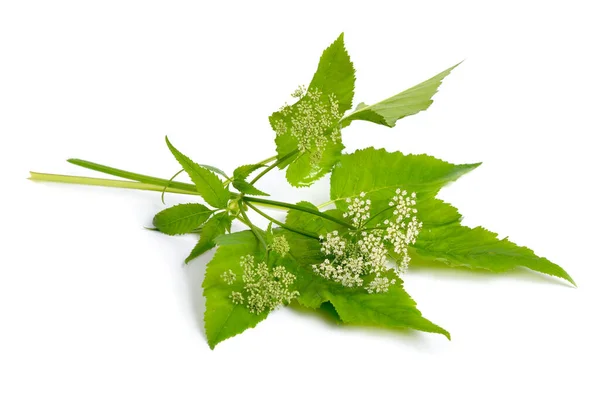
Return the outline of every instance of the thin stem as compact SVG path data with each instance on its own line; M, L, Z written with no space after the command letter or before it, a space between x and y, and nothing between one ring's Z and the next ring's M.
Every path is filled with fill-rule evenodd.
M200 195L196 190L194 192L171 187L166 187L163 185L158 185L133 181L128 181L96 178L73 176L62 175L42 173L30 172L31 176L29 179L35 181L53 182L74 184L121 188L161 192L164 190L167 192L173 193L195 195Z
M223 180L223 186L227 186L229 184L233 181L233 177L231 177L227 178L224 182Z
M258 164L267 164L277 159L277 155L270 157L262 161L255 163Z
M246 203L247 205L257 213L268 220L281 227L292 232L300 234L307 237L313 238L318 240L320 238L318 236L310 234L310 233L295 229L278 220L277 220L263 212L255 206L254 206L250 203Z
M363 225L366 225L378 216L387 211L394 208L396 206L390 206L386 208L377 213L369 218Z
M284 207L276 205L271 204L255 203L255 205L260 207L263 208L267 208L275 210L284 211L288 211L289 209L288 207Z
M144 183L161 186L162 187L168 186L184 191L197 193L196 187L192 184L173 181L169 184L169 180L149 176L118 169L79 159L68 159L68 162L76 165L82 167L107 174Z
M248 227L251 228L249 224L241 217L239 216L240 215L236 216L236 219L241 222Z
M272 164L256 176L250 183L250 184L254 184L261 178L270 171L274 168L286 161L291 157L297 154L298 150L297 149L282 157L278 160Z
M361 228L360 231L364 231L377 230L386 230L386 228L384 227L372 227L368 228Z
M246 221L245 224L250 227L250 228L256 237L259 241L264 247L266 249L264 250L268 252L268 247L266 242L263 237L261 232L250 220L246 214L242 209L240 209L240 213L243 219Z
M181 169L171 177L171 178L168 185L170 185L175 178L181 173L185 170L183 169ZM169 187L167 186L165 186L161 194L161 201L165 206L165 202L164 198L166 190Z
M335 217L329 215L325 213L305 207L287 203L252 197L244 197L244 202L262 203L300 211L312 214L325 219L329 220L353 230L357 229L352 225L346 222Z
M328 201L316 206L316 207L320 209L327 206L335 203L337 201L342 199L335 199L333 200Z

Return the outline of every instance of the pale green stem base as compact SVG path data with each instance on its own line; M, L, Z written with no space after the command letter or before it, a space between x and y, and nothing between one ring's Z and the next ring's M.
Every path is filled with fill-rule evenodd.
M132 181L84 177L63 175L30 172L31 176L28 178L33 181L53 182L62 183L97 186L120 188L161 192L164 191L172 193L192 195L199 195L199 193L180 189L167 187L156 185Z
M44 173L30 172L31 176L29 179L33 181L47 182L64 183L82 185L109 187L161 192L166 192L178 194L194 195L199 196L199 193L180 189L161 186L133 181L129 181L109 179L84 177L52 174ZM289 209L283 207L266 204L257 204L257 206L277 210L286 211Z

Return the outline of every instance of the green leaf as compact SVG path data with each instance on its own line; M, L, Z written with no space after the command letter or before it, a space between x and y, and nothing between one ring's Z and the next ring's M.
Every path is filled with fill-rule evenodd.
M296 284L295 289L299 291L300 295L297 299L299 303L309 308L318 309L323 303L330 302L342 321L347 324L384 327L393 329L404 328L409 328L426 332L437 333L450 337L447 331L424 318L415 303L402 286L402 281L397 278L396 284L392 285L386 293L369 294L362 288L346 288L338 284L324 279L317 275L311 270L310 266L323 260L320 254L319 246L317 241L310 242L309 239L297 234L285 232L286 237L290 246L290 255L283 259L289 271L296 275Z
M226 208L230 195L229 191L225 189L221 180L212 172L194 162L189 158L180 152L169 142L167 137L166 142L171 152L195 184L198 191L205 201L210 205L217 208Z
M256 188L251 184L243 180L235 179L234 178L233 185L238 191L239 191L244 194L259 196L270 196L269 194L262 191Z
M290 226L297 227L301 230L316 235L323 235L334 230L338 230L340 232L345 232L347 228L329 220L314 215L309 213L297 210L291 210L287 212L286 220L286 224ZM320 211L315 205L307 201L302 201L295 204L298 206L304 207L311 210ZM333 209L322 212L339 219L343 219L342 212L336 209Z
M383 211L380 217L385 217L388 200L393 195L396 188L417 192L418 217L424 225L415 245L411 250L414 262L433 261L454 266L460 266L485 269L496 272L506 271L521 265L536 271L560 277L573 283L572 279L562 268L546 259L538 257L529 249L518 246L506 239L499 240L495 234L480 227L472 229L460 225L461 217L457 209L434 197L441 187L480 165L477 164L454 165L426 155L404 155L399 152L389 153L384 150L368 148L342 157L332 173L331 182L331 198L336 201L337 208L344 210L347 204L342 199L353 197L365 192L372 201L371 215Z
M244 194L259 196L270 196L270 195L258 189L252 184L246 181L245 181L251 173L260 168L265 167L265 165L261 164L252 164L250 165L244 165L239 167L235 169L233 175L234 175L233 186L240 192Z
M472 228L460 225L453 215L459 213L453 206L436 199L419 206L419 214L424 224L416 243L411 251L414 263L433 263L499 272L511 270L519 266L523 266L535 271L558 277L566 280L575 285L574 281L564 269L545 258L537 256L531 249L519 246L505 238L500 240L497 234L480 227Z
M318 310L324 303L330 302L342 321L349 324L375 326L390 328L410 328L423 331L442 334L449 338L449 332L434 324L422 316L415 303L405 291L400 280L385 293L369 294L362 288L346 288L339 284L326 280L313 272L311 266L322 262L324 258L321 253L319 241L294 233L276 230L285 235L290 245L290 253L283 260L288 270L296 275L296 284L295 289L299 291L300 295L297 299L301 305ZM335 229L339 231L339 226L314 215L294 210L290 210L286 219L286 224L298 229L317 234L324 234ZM338 210L332 210L331 215L337 214ZM302 202L298 204L308 206L308 202ZM389 270L391 279L396 277Z
M173 235L189 233L200 226L209 218L213 211L201 204L192 203L188 204L180 204L164 210L155 215L153 220L153 224L159 231L169 235Z
M318 67L307 90L319 90L324 98L328 98L331 94L338 101L338 113L342 114L351 108L354 91L355 71L349 56L344 46L343 33L322 54ZM289 165L286 176L290 184L297 187L309 186L330 171L341 153L343 146L340 140L332 140L331 135L338 127L338 119L322 132L327 139L323 152L315 158L315 152L321 152L315 147L308 148L278 166L282 169ZM275 141L277 146L278 159L281 160L299 148L298 140L290 133L291 119L296 118L302 118L299 105L307 100L306 96L289 107L289 113L285 114L281 111L273 113L269 119L274 130L278 132L277 123L284 123L286 132L277 136Z
M200 166L216 173L221 175L222 176L226 179L228 179L229 178L225 172L220 169L216 167L204 164L199 164L199 166Z
M339 102L340 110L342 113L351 108L354 94L355 70L348 53L344 45L344 34L342 33L323 53L320 59L318 67L308 88L317 87L326 94L334 94Z
M382 101L372 105L367 105L361 102L353 112L345 116L342 120L342 125L347 126L354 120L363 120L393 128L398 120L425 110L433 103L432 97L437 91L443 80L458 64L411 88Z
M258 169L266 166L262 164L251 164L249 165L244 165L239 167L235 169L233 173L234 179L241 180L246 180L247 177L253 172Z
M331 302L343 322L354 325L375 326L393 329L398 328L408 328L431 333L439 333L450 339L449 332L423 317L421 313L417 308L415 302L404 289L399 279L396 284L390 286L388 292L383 293L369 294L363 289L354 289L350 292L340 289L336 290L322 291L321 295Z
M209 250L215 246L215 238L223 234L231 228L232 219L225 211L214 215L202 228L200 239L190 254L184 261L187 263Z
M240 264L240 257L250 254L259 257L265 255L251 231L244 231L229 235L227 239L219 240L219 246L214 257L207 265L205 278L203 284L204 294L206 298L205 325L206 334L209 346L213 348L220 342L253 327L267 317L267 313L253 314L243 305L234 304L229 296L234 291L241 292L243 288L242 271ZM232 270L237 276L235 282L229 286L221 277L227 270Z
M340 142L329 143L324 150L320 159L317 163L311 163L310 154L305 153L297 155L292 163L288 167L286 173L286 178L291 185L295 187L308 187L328 173L329 173L341 155L344 145ZM285 136L280 136L275 140L278 142L285 140Z
M440 188L472 170L478 167L481 163L455 165L427 155L405 155L400 152L388 152L383 149L375 149L371 147L341 157L339 162L333 170L331 178L331 198L339 209L343 210L347 207L344 199L357 196L364 191L372 201L371 212L374 215L388 207L389 199L394 196L394 192L398 188L417 193L417 200L421 201L436 194Z

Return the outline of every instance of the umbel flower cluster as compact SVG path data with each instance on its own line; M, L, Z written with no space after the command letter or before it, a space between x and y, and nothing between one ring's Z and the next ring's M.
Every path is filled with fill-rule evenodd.
M319 237L322 241L321 251L327 258L320 264L313 264L313 270L322 277L341 284L346 287L355 287L364 286L368 293L378 293L388 291L390 285L396 283L396 279L385 276L387 269L387 245L398 255L399 261L394 270L398 276L405 272L410 261L408 246L414 244L422 226L416 216L416 193L408 194L406 190L397 189L386 210L379 214L391 213L391 217L374 226L368 226L372 220L370 215L371 201L365 198L364 192L355 198L346 200L349 209L342 216L349 220L356 229L348 231L344 237L336 230Z
M298 141L297 146L300 153L310 152L310 161L314 164L319 163L328 141L337 142L341 141L341 133L338 123L343 114L339 110L339 103L334 94L325 95L317 88L312 88L305 92L304 86L300 86L291 96L300 99L292 106L286 104L279 110L284 118L274 122L274 130L278 136L288 132Z
M290 248L289 244L285 236L275 236L269 248L275 252L276 253L283 257L284 256L289 252Z
M287 304L296 297L299 293L290 289L295 280L295 276L289 272L282 266L275 266L271 270L265 262L255 262L254 256L250 255L241 257L240 262L243 272L242 278L243 284L243 292L233 291L229 297L234 304L245 305L251 313L259 314L266 311L271 311L283 304ZM235 274L232 270L228 270L221 275L224 282L230 285L234 283L236 279Z

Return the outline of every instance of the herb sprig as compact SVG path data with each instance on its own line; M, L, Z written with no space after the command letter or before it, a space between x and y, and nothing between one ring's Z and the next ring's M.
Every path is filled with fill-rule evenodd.
M72 164L119 178L106 179L31 173L31 180L58 182L155 191L199 196L205 204L194 202L174 206L157 213L153 220L154 229L167 235L200 234L198 242L184 261L190 261L218 245L213 259L208 263L203 287L206 298L205 328L210 347L255 325L277 308L293 301L315 310L325 307L334 312L341 323L396 328L407 328L450 336L446 330L424 318L403 286L402 276L412 261L502 272L521 266L576 283L560 266L481 227L472 228L461 225L461 216L456 208L435 197L442 187L476 168L481 164L452 164L427 155L412 155L371 148L343 154L342 130L351 123L360 120L391 127L399 120L427 109L444 78L458 65L453 66L420 84L373 105L360 103L351 111L354 94L355 69L345 48L342 34L323 52L314 76L307 87L301 86L292 95L294 103L284 105L270 116L269 121L275 133L276 156L236 168L230 176L216 167L197 163L181 152L167 138L165 143L183 170L169 180L126 171L79 159L68 159ZM306 187L331 172L330 201L317 206L309 202L289 203L275 200L256 184L273 169L285 169L287 181L294 187ZM269 220L269 226L265 231L251 222L249 212ZM262 211L266 207L287 211L285 220L279 220ZM192 184L173 180L183 171L191 178ZM234 221L248 228L242 232L230 233ZM334 209L320 210L331 204Z

